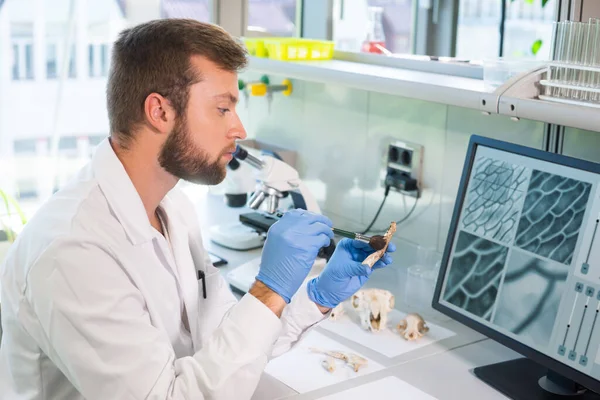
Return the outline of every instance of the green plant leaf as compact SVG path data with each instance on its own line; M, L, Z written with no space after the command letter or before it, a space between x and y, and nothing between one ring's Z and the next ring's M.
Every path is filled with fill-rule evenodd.
M542 7L545 7L549 0L542 0Z
M534 0L525 0L525 3L532 4L534 3Z
M532 44L531 51L533 55L536 55L542 46L543 42L541 39L538 39Z
M0 222L9 242L11 243L15 240L12 228L5 223L1 215L0 216ZM8 196L3 190L0 190L0 197L3 201L4 202L5 210L9 219L11 214L10 211Z
M10 219L12 215L11 204L14 209L19 217L21 224L25 226L27 219L18 202L14 198L0 188L0 200L3 200L5 210L10 224ZM13 242L16 238L16 234L13 228L8 224L4 222L0 212L0 223L7 236L8 242Z

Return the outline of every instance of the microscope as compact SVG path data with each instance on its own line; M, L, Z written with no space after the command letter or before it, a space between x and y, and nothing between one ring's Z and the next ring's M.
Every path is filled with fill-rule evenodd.
M225 194L225 202L228 207L239 208L247 206L256 211L240 214L238 222L213 226L210 230L210 236L212 241L224 247L236 250L250 250L262 247L266 237L266 233L272 224L278 220L280 213L286 211L278 209L283 202L289 208L300 208L320 214L320 207L306 186L300 179L296 170L291 166L278 158L276 154L271 155L263 154L259 157L253 155L239 145L233 159L229 162L227 176L222 184ZM253 193L248 203L247 198L248 193Z
M254 169L256 186L247 204L254 212L240 214L237 226L237 233L245 230L261 237L261 246L266 238L266 234L271 225L275 223L286 210L280 210L280 206L283 200L289 197L291 204L287 209L305 209L312 212L321 213L320 208L316 200L308 188L300 178L298 173L293 167L274 156L268 155L255 156L239 145L233 157ZM230 272L227 276L230 285L242 292L247 292L254 281L258 271L261 258L257 257ZM329 247L322 249L312 270L322 269L333 252L335 245L332 241ZM232 248L232 236L221 235L217 238L212 239L217 243ZM230 231L233 226L229 226Z

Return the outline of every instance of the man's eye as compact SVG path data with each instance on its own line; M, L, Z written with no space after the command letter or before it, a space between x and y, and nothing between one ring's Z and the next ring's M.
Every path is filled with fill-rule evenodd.
M227 108L218 108L219 113L222 115L223 115L231 110Z

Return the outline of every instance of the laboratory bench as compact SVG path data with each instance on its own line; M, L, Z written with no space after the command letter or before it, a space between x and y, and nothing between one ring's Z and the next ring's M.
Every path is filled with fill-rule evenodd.
M472 368L516 358L520 355L481 334L430 308L419 310L410 310L420 312L426 320L455 332L454 336L439 341L392 358L387 357L367 347L318 326L314 330L361 354L382 365L383 369L372 373L309 392L300 394L268 374L263 374L252 400L269 400L289 398L301 400L316 399L368 383L389 376L394 376L440 400L463 399L501 399L506 397L473 375ZM203 230L205 247L211 252L227 260L229 264L219 267L225 277L231 271L249 260L260 256L261 250L239 251L229 249L211 242L208 236L208 229L211 225L228 223L237 221L240 213L252 211L248 208L229 208L224 204L223 196L208 194L201 197L197 202L197 209ZM376 287L389 290L397 297L396 308L401 310L406 306L401 291L401 283L406 275L405 267L398 256L390 267L373 274L366 287ZM395 255L401 254L402 250L400 245ZM397 398L402 398L400 392Z

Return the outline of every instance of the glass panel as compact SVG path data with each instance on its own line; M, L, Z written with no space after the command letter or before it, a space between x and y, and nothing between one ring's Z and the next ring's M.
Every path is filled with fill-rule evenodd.
M280 36L287 37L296 36L296 22L297 0L248 0L248 31L250 35L269 36Z
M53 79L57 78L58 73L57 68L57 45L54 43L49 43L46 48L46 75L47 79Z
M410 53L412 40L414 32L413 16L414 0L369 0L365 1L337 0L334 6L334 38L337 49L346 51L367 52L379 54L390 52L395 53Z
M25 75L27 79L33 79L34 75L33 62L33 45L31 44L27 44L24 46L25 50Z
M95 76L94 65L94 47L96 47L92 44L91 43L88 47L88 57L89 57L88 61L89 73L89 77L93 77Z
M101 47L100 61L101 63L101 76L106 77L107 75L109 65L108 64L108 45L106 44L102 44Z
M578 129L570 127L565 127L563 146L563 154L573 157L597 163L600 163L600 136L600 132L591 131Z
M19 66L19 46L15 44L12 47L12 79L16 80L20 79Z
M162 18L190 18L205 22L210 22L212 19L212 1L208 0L161 0L161 14Z
M76 47L75 45L71 45L69 53L69 71L68 76L71 78L75 78L77 73L76 62Z
M513 58L535 58L544 60L548 59L551 37L552 23L555 18L556 0L550 0L545 3L541 1L507 0L507 5L502 56ZM460 0L456 53L458 58L475 59L494 58L500 56L500 25L502 14L502 0Z

